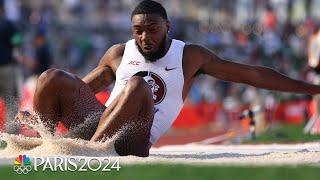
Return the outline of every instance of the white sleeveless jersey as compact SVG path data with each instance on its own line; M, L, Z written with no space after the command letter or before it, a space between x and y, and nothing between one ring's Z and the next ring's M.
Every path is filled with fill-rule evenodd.
M105 106L109 106L116 97L123 89L125 87L126 83L132 76L137 75L142 76L149 85L152 91L155 108L154 113L155 111L151 132L150 142L153 144L169 129L181 110L183 104L182 93L184 82L182 63L183 50L185 43L181 41L173 39L169 49L165 56L159 59L155 62L146 61L137 48L133 38L126 43L122 60L116 72L116 80L114 88Z

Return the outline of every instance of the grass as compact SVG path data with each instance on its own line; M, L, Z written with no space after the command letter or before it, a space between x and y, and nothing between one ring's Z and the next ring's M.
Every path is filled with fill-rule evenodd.
M166 179L181 179L186 180L197 179L218 179L216 180L225 179L250 180L291 180L319 180L320 178L319 167L304 166L292 167L285 167L281 166L275 167L268 166L264 167L242 167L220 166L203 166L181 165L134 165L121 167L120 171L113 171L104 173L100 172L52 172L48 171L40 172L31 172L26 175L19 175L14 172L11 167L0 167L0 174L1 179L30 179L34 180L67 179L85 180L86 179L95 180L105 178L114 180L121 179L128 179L132 180L139 179L168 180Z
M303 128L302 126L292 125L284 125L279 127L270 129L264 133L262 134L257 135L256 139L254 140L248 141L246 142L253 143L287 143L302 142L315 141L320 140L320 135L316 135L306 134L303 133Z
M6 143L5 142L0 140L0 149L2 149L6 147Z

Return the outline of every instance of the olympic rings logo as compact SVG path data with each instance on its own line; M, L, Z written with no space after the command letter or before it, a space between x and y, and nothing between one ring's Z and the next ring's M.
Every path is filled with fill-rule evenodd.
M32 169L31 165L25 165L27 166L21 165L14 165L13 167L14 171L18 174L28 174Z

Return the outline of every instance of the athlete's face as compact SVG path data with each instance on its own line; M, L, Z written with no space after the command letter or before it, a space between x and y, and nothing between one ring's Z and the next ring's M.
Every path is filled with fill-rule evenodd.
M169 27L169 21L166 20L159 15L157 14L137 14L132 17L132 28L133 36L136 41L139 50L146 59L150 61L155 61L160 58L164 55L165 47L165 42L167 35L167 34Z

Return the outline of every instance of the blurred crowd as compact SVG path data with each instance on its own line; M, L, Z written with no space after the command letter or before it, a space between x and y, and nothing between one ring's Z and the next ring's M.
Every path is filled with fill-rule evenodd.
M170 36L187 42L200 44L205 46L225 59L237 62L271 67L293 78L311 81L314 75L307 65L307 47L308 39L318 25L320 14L320 0L207 0L200 0L196 1L188 0L159 0L167 10L171 23ZM59 1L53 0L31 0L27 1L19 0L3 0L5 15L16 27L12 42L16 46L12 56L19 68L20 83L24 82L30 77L41 74L46 68L52 67L64 69L82 77L96 66L102 56L109 47L116 43L123 43L131 38L130 21L130 15L133 8L140 1L136 0L63 0ZM195 104L202 102L214 103L219 102L227 109L236 107L242 104L271 104L280 99L301 98L305 97L288 94L271 92L239 84L233 84L202 75L197 78L187 101L188 103Z

